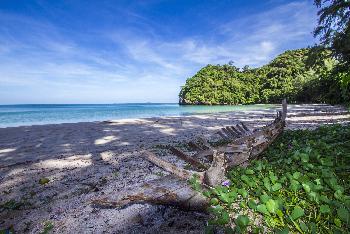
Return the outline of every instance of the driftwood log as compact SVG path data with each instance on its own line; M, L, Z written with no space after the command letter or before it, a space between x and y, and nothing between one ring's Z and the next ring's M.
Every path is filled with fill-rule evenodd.
M209 200L199 192L193 189L187 181L195 176L197 180L204 189L214 187L221 184L225 179L226 172L236 166L255 158L265 150L282 132L285 126L285 121L287 113L287 104L285 99L282 103L282 110L277 112L277 116L273 122L261 128L254 131L249 130L243 122L234 126L229 126L221 129L218 133L226 144L218 147L212 147L205 139L201 138L196 142L192 142L188 143L189 147L198 152L191 156L174 147L168 148L172 153L198 170L187 170L176 166L160 158L150 151L143 151L144 158L167 171L171 173L171 175L145 183L139 187L121 191L116 194L112 194L93 199L93 204L104 207L113 207L120 208L137 203L146 203L168 205L176 206L184 210L189 210L204 211L208 205ZM203 161L210 161L209 165Z

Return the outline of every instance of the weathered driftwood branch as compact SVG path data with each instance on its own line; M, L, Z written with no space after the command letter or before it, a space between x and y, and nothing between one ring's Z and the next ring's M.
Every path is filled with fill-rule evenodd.
M199 169L207 169L208 167L199 161L194 157L192 157L186 154L180 150L175 147L171 146L170 148L169 146L170 151L175 155L187 162L193 166L197 167Z
M178 167L160 158L153 153L145 150L142 155L149 161L173 174L144 184L140 187L122 191L117 194L112 194L99 198L94 199L93 202L96 205L112 207L121 207L135 203L146 203L169 205L177 206L182 209L203 211L208 206L208 199L198 192L191 188L187 181L191 178L195 176L200 184L205 188L217 186L224 180L226 171L249 160L255 158L265 150L277 137L284 129L287 110L287 103L283 99L282 106L282 111L277 112L277 116L273 122L262 128L254 131L249 130L247 126L243 123L222 128L218 133L227 144L216 148L212 147L205 139L199 137L198 144L192 141L187 145L198 152L191 157L173 146L169 148L172 153L188 163L194 168L205 170L206 171L193 171ZM205 157L211 161L210 165L206 165L197 159Z

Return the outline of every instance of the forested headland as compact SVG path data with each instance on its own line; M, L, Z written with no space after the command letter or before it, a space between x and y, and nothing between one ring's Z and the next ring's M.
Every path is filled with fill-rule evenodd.
M186 81L179 94L180 100L180 104L205 104L209 105L228 104L234 105L239 104L268 103L278 103L282 98L286 97L289 102L306 103L344 103L349 101L349 84L344 84L342 79L348 71L340 71L338 67L339 62L335 59L329 56L331 52L328 50L316 48L306 48L308 49L289 50L279 55L269 63L259 68L250 68L246 66L243 68L238 68L231 63L223 65L207 65Z
M256 68L245 66L241 68L236 67L233 61L223 65L208 65L199 70L194 76L187 79L179 94L179 104L212 105L229 105L263 103L279 103L281 99L286 97L290 103L320 103L341 104L350 102L350 6L350 2L341 0L327 1L315 0L315 5L320 9L318 13L319 17L318 24L314 31L314 36L320 39L318 44L311 47L294 50L288 50L278 56L266 65Z

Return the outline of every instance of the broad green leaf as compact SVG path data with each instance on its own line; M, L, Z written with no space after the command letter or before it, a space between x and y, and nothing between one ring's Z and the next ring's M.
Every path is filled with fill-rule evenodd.
M248 185L250 186L248 187L253 187L254 184L253 179L253 178L248 177L248 176L244 174L241 176L241 180L247 184Z
M210 198L211 194L211 192L209 191L203 191L203 195L209 198Z
M330 213L331 211L329 206L327 205L321 205L320 208L320 212L323 213Z
M222 193L218 196L219 198L219 199L225 203L229 203L229 195L226 193Z
M319 191L323 189L324 187L321 185L314 185L313 188L315 191Z
M235 201L237 199L238 195L236 191L232 191L228 193L229 196L232 201Z
M286 182L287 181L287 177L286 176L282 176L279 181L282 183Z
M301 187L300 183L296 180L292 179L291 182L290 189L296 192L297 191L301 188Z
M338 184L337 183L337 179L333 177L329 178L331 179L326 180L327 184L335 191L338 190L336 189Z
M308 198L312 201L318 203L319 203L320 199L320 197L318 193L314 192L310 192L308 195Z
M264 231L263 227L252 227L252 231L251 229L252 234L258 234L263 233L263 229Z
M270 191L271 191L271 184L269 180L269 178L265 177L263 180L264 185L267 190Z
M248 204L249 208L253 209L254 211L256 209L257 205L254 201L255 200L249 199Z
M338 190L334 192L334 197L339 200L341 200L339 201L343 200L343 194L341 190Z
M311 187L309 183L302 183L303 189L304 189L306 193L310 193L311 191Z
M260 161L256 161L255 168L256 170L261 171L263 169L262 162Z
M246 198L248 196L248 192L244 189L238 189L238 193L241 195L242 195L243 198Z
M260 200L262 203L266 203L270 198L270 196L266 194L264 194L260 196Z
M301 155L300 153L300 158L302 162L307 163L305 162L309 162L309 155L308 155L304 153L302 153Z
M277 184L274 184L271 188L273 192L277 191L282 188L282 185L279 183L275 183Z
M242 174L244 175L241 175L241 180L246 183L246 181L250 181L250 178L246 175Z
M317 232L317 228L315 223L314 222L310 222L308 225L309 229L311 234L316 234Z
M299 158L300 152L299 151L295 151L292 157L293 159L297 161L298 159L299 161L300 156Z
M349 224L350 220L350 218L349 211L344 207L339 208L337 210L337 214L340 219L344 222L348 224Z
M317 178L319 179L316 179L314 180L316 184L317 185L321 185L321 179Z
M224 209L222 206L218 205L214 206L209 207L209 210L215 214L221 214Z
M254 170L250 169L248 169L244 172L248 175L253 175L255 173Z
M301 174L301 173L297 171L298 172L294 172L293 174L293 178L297 180L300 178Z
M336 219L335 217L334 222L337 227L341 227L342 225L341 220L337 218Z
M323 169L322 172L322 176L324 179L329 178L331 178L333 175L333 173L327 169Z
M248 216L244 215L240 215L236 218L235 222L236 224L242 228L243 228L249 225L250 220L249 220Z
M299 225L302 230L302 231L306 233L308 231L308 227L307 226L304 222L300 222Z
M329 203L330 201L326 195L321 195L320 198L320 200L326 203Z
M229 213L225 211L223 211L221 215L221 217L220 215L217 221L218 223L219 224L223 225L229 223L230 220Z
M275 200L271 199L270 199L266 202L266 206L267 210L271 213L274 213L275 214L279 207L277 202Z
M277 182L278 178L279 177L275 176L273 172L270 172L269 175L269 177L271 181L273 184Z
M304 214L304 209L303 209L299 206L295 206L292 212L291 216L293 220L296 220L301 217L304 216L305 212Z
M225 203L231 204L233 202L237 199L237 193L234 191L227 193L220 193L222 194L218 195L219 199Z
M325 166L330 166L328 167L333 166L333 163L331 159L329 158L321 158L320 160L321 164Z
M286 172L288 173L285 173L285 175L288 179L292 180L293 178L293 177L290 172Z
M269 214L269 213L265 205L263 204L261 204L257 206L257 211L258 211L263 214Z

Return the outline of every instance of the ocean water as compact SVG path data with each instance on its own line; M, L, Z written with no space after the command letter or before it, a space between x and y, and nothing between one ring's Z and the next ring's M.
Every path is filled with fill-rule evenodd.
M271 107L273 105L248 105L226 106L181 106L177 104L153 104L136 103L132 104L45 104L23 105L0 105L0 127L9 127L35 125L65 123L87 122L109 120L135 118L157 117L168 116L182 116L194 114L214 113L223 112L248 110L263 109Z

